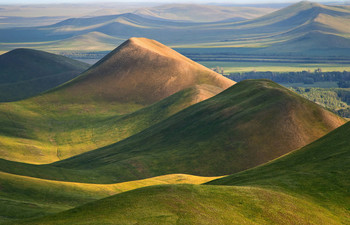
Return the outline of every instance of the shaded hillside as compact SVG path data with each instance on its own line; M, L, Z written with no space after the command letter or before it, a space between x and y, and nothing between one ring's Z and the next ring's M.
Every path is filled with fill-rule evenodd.
M164 185L144 188L116 195L111 197L87 204L65 212L42 218L15 223L16 224L54 225L67 224L176 224L295 224L341 224L340 218L335 216L329 211L312 202L279 192L259 188L245 187L227 187L184 185Z
M314 142L302 148L264 165L211 182L211 184L230 185L249 185L280 188L290 191L290 192L303 193L318 199L339 204L344 206L349 205L349 191L350 181L349 177L350 165L350 140L348 136L350 129L350 123L347 123Z
M268 80L248 80L241 82L218 95L208 100L192 106L153 126L148 129L118 143L65 160L58 162L52 165L62 168L78 169L88 171L100 172L120 181L150 177L157 175L173 173L185 173L203 175L223 175L244 170L266 162L307 144L320 137L344 123L343 119L281 86Z
M52 54L46 52L29 49L16 49L0 56L0 101L12 101L30 97L55 87L74 78L89 67L89 65L66 57Z
M344 224L349 223L350 219L349 207L350 203L350 191L350 141L349 137L350 127L350 123L347 123L318 140L298 150L284 156L267 164L211 182L209 184L218 185L252 186L268 188L306 196L310 198L327 209L335 210L335 215L343 217Z

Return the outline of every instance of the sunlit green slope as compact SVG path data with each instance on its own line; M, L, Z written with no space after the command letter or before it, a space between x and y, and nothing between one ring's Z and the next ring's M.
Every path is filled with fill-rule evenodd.
M70 209L88 202L107 197L119 193L147 186L163 184L182 184L186 183L193 184L201 184L219 177L202 177L180 174L176 174L168 175L141 180L114 184L91 184L53 181L22 176L14 175L0 172L0 181L1 185L0 196L0 224L5 221L12 221L18 219L30 218L59 212Z
M233 187L182 185L168 185L143 188L120 194L101 200L55 215L13 224L59 225L68 224L100 225L115 224L212 224L328 224L341 224L338 217L334 216L331 212L306 199L296 197L279 192L261 188L245 187Z

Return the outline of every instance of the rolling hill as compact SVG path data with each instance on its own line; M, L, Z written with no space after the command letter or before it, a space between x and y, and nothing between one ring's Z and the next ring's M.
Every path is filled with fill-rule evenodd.
M48 179L80 182L101 183L112 183L146 178L165 174L182 173L206 176L215 176L228 174L241 171L262 164L309 143L326 134L330 131L343 124L345 120L273 82L266 80L247 80L239 83L219 94L207 100L191 106L125 139L114 144L45 166L38 166L1 161L0 165L1 171L11 173Z
M89 65L66 57L31 49L16 49L0 56L0 101L13 101L27 98L48 90L64 83L74 78L89 67Z
M73 80L50 91L30 99L12 103L0 104L0 156L5 159L33 163L49 163L111 144L143 130L148 127L193 104L215 95L235 83L228 79L190 60L156 41L134 38L125 43L88 70Z
M58 214L23 222L18 224L57 224L78 223L89 224L99 223L108 224L121 224L141 222L175 224L173 223L188 224L208 223L215 224L264 224L268 223L279 224L348 224L350 220L349 208L350 164L350 140L348 136L350 129L350 123L347 123L309 145L261 166L212 181L204 185L199 186L179 185L154 186L123 193L84 205Z
M121 224L141 222L169 224L179 223L188 224L207 223L230 224L234 223L241 224L247 223L251 224L280 223L293 224L348 224L350 220L349 207L350 201L349 197L350 145L348 135L350 127L350 123L346 123L318 140L302 148L261 166L215 180L201 186L187 185L177 185L155 186L138 189L120 194L90 203L58 214L17 223L14 224L63 224L72 223L93 224L99 223L108 224Z
M174 173L184 173L207 176L224 175L244 170L269 161L284 154L308 144L343 124L345 120L273 82L266 80L247 80L237 84L218 95L205 101L187 108L167 119L125 140L109 146L58 162L52 165L64 168L100 171L105 175L110 175L123 181Z

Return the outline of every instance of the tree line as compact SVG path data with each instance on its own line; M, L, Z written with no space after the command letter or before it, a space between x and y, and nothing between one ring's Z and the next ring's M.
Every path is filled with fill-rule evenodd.
M227 77L238 82L243 80L250 79L263 79L261 78L269 79L276 82L281 83L298 83L311 84L315 82L338 82L338 87L346 88L350 87L350 71L346 71L340 72L336 71L332 72L324 72L323 73L321 69L317 69L312 72L308 71L294 72L272 72L268 71L264 72L257 72L253 71L249 72L240 72L230 73Z

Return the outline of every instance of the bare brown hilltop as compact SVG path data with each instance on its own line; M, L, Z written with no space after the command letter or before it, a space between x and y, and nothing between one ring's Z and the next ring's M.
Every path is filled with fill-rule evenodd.
M151 104L182 90L193 86L203 84L221 88L223 90L235 84L235 82L226 78L207 68L191 60L168 47L154 40L143 38L131 38L110 53L76 79L69 83L60 87L56 91L63 92L74 98L81 98L81 95L97 100L101 99L105 101L114 101L124 103L135 103L145 105Z

